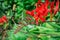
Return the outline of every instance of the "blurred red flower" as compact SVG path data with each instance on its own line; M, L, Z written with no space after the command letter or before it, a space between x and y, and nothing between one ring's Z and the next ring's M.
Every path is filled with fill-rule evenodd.
M54 15L56 15L56 14L59 9L59 0L57 0L55 9L54 10Z
M36 9L35 9L31 11L28 11L27 9L26 13L34 17L36 21L36 23L37 25L39 20L43 22L45 22L46 18L45 18L48 14L49 11L52 15L52 13L56 14L59 8L58 5L59 7L59 1L56 2L56 6L54 10L54 2L49 2L49 0L45 0L45 2L43 3L41 3L41 0L38 0L37 4L36 2ZM50 4L50 9L48 9L48 7Z
M2 16L0 19L0 23L2 23L7 22L7 17L6 16Z

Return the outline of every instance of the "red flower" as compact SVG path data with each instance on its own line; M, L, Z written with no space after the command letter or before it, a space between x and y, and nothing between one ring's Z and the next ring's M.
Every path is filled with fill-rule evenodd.
M1 18L5 21L7 21L7 17L5 16L4 16Z
M36 21L36 24L38 24L39 19L43 22L45 22L45 18L43 17L47 16L48 12L48 7L47 9L48 4L47 0L44 5L43 3L41 4L40 4L40 7L38 3L37 6L39 6L35 8L37 9L30 11L26 11L26 13L34 17ZM40 1L40 0L37 2L40 3Z
M38 24L39 18L35 13L34 17L36 21L37 26Z
M54 11L54 2L49 2L49 0L45 0L44 4L43 2L42 4L41 0L37 0L39 1L36 3L36 9L35 9L31 11L26 11L26 13L34 17L37 25L38 23L38 21L41 20L43 22L45 22L46 18L43 17L46 17L48 14L49 11L52 15L53 11L55 15L59 8L58 5L59 7L59 1L56 2L56 6ZM50 4L50 9L48 9L48 7Z
M54 15L56 15L56 14L59 9L59 0L57 0L55 9L54 10Z
M26 13L30 15L31 15L31 12L27 10Z
M44 14L44 16L47 16L49 11L48 9L45 9Z
M32 11L28 11L27 9L26 13L32 16L34 16L34 10Z
M40 15L39 17L42 22L45 22L45 20L44 16Z
M0 23L4 23L4 22L0 17Z
M2 16L0 19L0 23L8 22L7 21L7 20L6 16Z
M38 0L37 4L39 5L40 4L41 6L41 3L42 5L41 0Z
M34 16L35 10L32 10L31 12L31 16Z
M50 0L45 0L45 5L47 8L50 2L48 1Z
M52 14L54 10L54 2L51 2L50 5L50 13Z

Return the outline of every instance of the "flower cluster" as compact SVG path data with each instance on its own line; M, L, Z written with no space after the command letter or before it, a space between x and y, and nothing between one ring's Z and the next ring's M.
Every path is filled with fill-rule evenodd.
M39 1L36 3L36 9L35 9L31 11L27 10L26 13L34 17L36 21L36 23L37 25L39 20L43 22L47 21L46 20L46 18L48 14L49 11L51 15L53 12L55 16L59 8L59 0L57 0L56 5L55 7L54 4L56 2L52 1L54 2L49 2L49 0L45 0L44 4L43 2L42 4L41 0L37 0ZM50 6L50 8L47 7Z
M2 16L0 19L0 25L2 22L2 24L6 22L7 22L7 17L6 16Z

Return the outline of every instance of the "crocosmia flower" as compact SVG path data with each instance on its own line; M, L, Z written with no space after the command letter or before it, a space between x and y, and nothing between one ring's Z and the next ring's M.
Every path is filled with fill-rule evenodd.
M59 8L59 1L56 2L56 6L54 6L54 0L53 2L49 2L49 0L45 0L44 4L43 2L42 4L41 0L37 0L39 1L36 3L36 9L35 9L31 11L28 11L27 9L26 13L32 16L32 18L33 16L36 21L36 23L37 25L40 19L41 22L45 22L46 20L46 18L48 14L49 11L51 15L50 16L53 14L56 14ZM47 7L50 6L50 8Z

